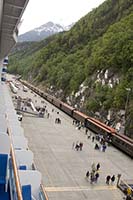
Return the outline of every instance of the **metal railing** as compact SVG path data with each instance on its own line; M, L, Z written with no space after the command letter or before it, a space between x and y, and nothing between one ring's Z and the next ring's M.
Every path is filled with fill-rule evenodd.
M130 194L133 198L133 180L120 180L119 185L118 183L118 187L122 190L124 194L126 194L130 193Z
M13 190L12 189L12 194L14 197L14 199L21 200L23 200L21 188L19 177L17 166L16 161L14 150L12 143L11 132L9 128L9 126L7 131L9 136L10 136L11 144L10 152L11 156L10 165L9 167L10 171L10 179L11 177L10 181L12 182L14 188L12 188ZM16 190L16 194L15 192Z
M15 155L14 150L12 143L12 135L9 127L8 126L7 132L10 138L11 143L10 152L11 157L9 161L9 166L10 178L11 192L11 196L13 200L23 200L22 194L20 181L17 167ZM40 189L39 196L40 200L48 200L48 197L43 185L43 184L40 185ZM34 163L32 165L32 169L35 170L37 169Z
M40 200L49 200L48 196L45 190L45 188L41 182L40 189L40 191L39 196ZM32 169L35 170L37 169L35 163L32 164Z
M49 200L47 194L43 185L41 183L40 188L40 197L41 199L39 200Z

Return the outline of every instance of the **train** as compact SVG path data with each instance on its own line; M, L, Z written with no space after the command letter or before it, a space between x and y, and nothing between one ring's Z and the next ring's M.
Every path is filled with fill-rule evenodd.
M133 140L130 138L117 132L114 128L110 127L96 119L89 116L81 112L69 105L56 98L51 95L47 93L42 91L36 87L32 85L26 81L22 80L19 81L26 86L40 96L67 114L74 119L84 124L84 126L97 134L101 134L106 137L107 136L109 136L111 144L125 153L132 158L133 158Z

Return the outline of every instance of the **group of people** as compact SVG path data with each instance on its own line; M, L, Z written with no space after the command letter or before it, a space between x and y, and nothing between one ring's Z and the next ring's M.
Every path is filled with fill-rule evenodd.
M93 184L94 182L97 183L99 176L100 163L98 163L95 167L95 163L93 163L91 167L91 172L87 171L86 173L86 177L88 181L90 177L90 183Z
M94 162L91 166L91 172L87 171L86 173L86 177L88 181L90 177L90 183L92 184L93 183L97 183L98 180L100 175L99 176L99 172L101 165L100 167L100 163L99 162L96 166L95 164ZM106 184L109 185L111 181L111 183L112 185L115 181L115 175L109 176L111 175L107 175L106 180Z
M61 124L61 120L58 116L59 116L59 112L57 110L57 114L56 112L57 116L55 119L55 123L57 124ZM52 109L52 112L54 112L54 109Z
M96 143L94 149L97 150L102 150L100 151L105 152L107 148L107 145L106 144L102 145L100 145Z
M92 142L94 142L94 141L98 141L98 142L96 142L96 143L94 147L95 150L101 150L102 152L105 152L107 148L106 142L102 135L99 134L95 136L92 136ZM99 142L99 143L98 143Z
M85 130L85 134L86 134L88 139L90 139L91 138L92 142L98 141L100 144L96 143L94 149L103 151L104 153L106 151L107 147L105 140L106 139L102 136L104 135L99 134L95 136L94 135L91 137L91 132L88 136L88 132L89 130L87 127ZM73 126L74 124L79 131L81 128L84 128L84 124L76 120L73 120ZM78 150L78 146L77 144L77 148Z
M79 129L86 127L83 125L85 124L77 120L73 120L73 125L77 126L76 127L76 129L81 130Z
M78 150L82 151L83 146L83 142L76 141L78 142L74 143L76 142L73 142L72 147L72 149L76 149L78 152Z
M114 183L115 179L115 175L111 176L109 175L107 175L106 180L106 184L109 185L110 184L110 180L112 184Z
M60 124L61 124L61 119L60 118L56 118L55 121L55 123Z
M96 150L102 150L100 151L105 152L107 148L106 141L104 137L102 136L104 135L99 134L95 136L93 135L91 138L91 132L88 136L88 128L85 129L85 134L86 134L88 139L91 139L92 142L95 142L96 141L94 148Z

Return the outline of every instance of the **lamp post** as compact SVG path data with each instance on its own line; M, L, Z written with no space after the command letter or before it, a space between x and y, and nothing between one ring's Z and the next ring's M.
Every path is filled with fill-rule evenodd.
M125 121L126 119L126 113L128 105L129 97L129 93L130 95L131 88L125 88L127 92L127 94L125 106Z

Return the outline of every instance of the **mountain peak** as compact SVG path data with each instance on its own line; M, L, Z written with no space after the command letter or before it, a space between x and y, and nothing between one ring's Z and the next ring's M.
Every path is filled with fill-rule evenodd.
M54 23L50 21L38 27L23 34L18 37L18 41L20 42L29 41L39 41L46 38L46 37L50 37L48 36L61 32L70 30L70 29L73 25L74 24L65 27L64 25L64 27L59 24Z

